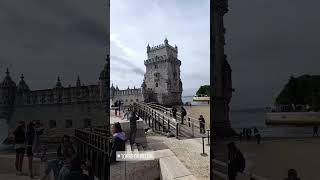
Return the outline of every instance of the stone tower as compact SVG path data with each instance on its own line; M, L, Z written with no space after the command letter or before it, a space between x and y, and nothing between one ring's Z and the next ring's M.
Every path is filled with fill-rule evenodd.
M100 74L99 81L100 79L100 84L99 82L100 88L100 96L102 101L104 102L108 101L110 97L109 90L109 66L110 58L109 53L106 58L106 63L104 67L104 68Z
M178 105L182 104L181 96L182 92L182 83L180 77L180 70L181 62L178 58L178 50L177 46L171 46L166 38L163 44L153 47L147 46L147 55L148 59L144 63L146 67L146 72L144 78L144 83L143 85L145 89L152 92L154 97L150 99L153 99L160 104L167 106Z
M226 58L228 57L224 54L225 36L224 38L225 32L223 17L227 13L228 9L228 5L227 0L214 0L212 4L213 4L213 11L211 10L213 14L211 25L213 30L213 34L211 37L212 43L214 48L211 54L213 71L213 87L213 98L212 100L213 116L211 124L215 133L216 137L226 137L231 136L235 134L231 127L229 116L229 104L231 100L233 88L232 89L231 72L231 68Z

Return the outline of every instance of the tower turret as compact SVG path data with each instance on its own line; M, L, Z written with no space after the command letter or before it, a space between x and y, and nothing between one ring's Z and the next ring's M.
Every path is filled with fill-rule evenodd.
M168 40L169 39L165 38L164 43L166 45L168 45Z
M150 52L150 48L151 49L148 43L147 48L147 52Z
M80 87L81 85L81 83L79 75L77 77L76 87Z
M151 52L147 53L148 59L144 61L146 68L146 72L144 77L145 81L143 85L145 87L147 87L149 94L149 88L153 92L155 97L151 97L148 99L155 99L159 103L166 106L177 105L182 103L181 94L182 96L182 83L180 77L180 70L181 62L178 58L177 51L178 47L176 46L174 47L169 44L166 37L164 41L165 44L159 45L151 48Z
M108 92L109 88L109 70L110 56L108 53L106 59L106 63L104 67L104 68L100 74L99 81L100 79L100 96L102 101L106 101L109 96Z
M57 78L57 82L55 88L63 88L59 75Z
M112 85L110 89L110 97L113 98L115 94L115 88L112 82Z
M16 89L16 83L11 79L10 74L8 68L6 71L6 75L4 79L0 85L0 118L3 118L9 120L10 117L14 106L15 101Z
M19 83L17 87L17 91L20 92L25 92L30 90L28 85L27 84L24 79L24 75L22 74L21 74Z

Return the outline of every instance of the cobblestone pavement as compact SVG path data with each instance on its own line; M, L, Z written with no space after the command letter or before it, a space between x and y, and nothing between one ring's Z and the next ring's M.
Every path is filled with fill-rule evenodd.
M179 140L173 137L174 138L169 138L162 136L147 136L148 142L157 141L162 141L177 157L194 176L199 180L205 180L210 179L210 146L206 145L208 141L205 141L205 150L206 156L201 156L202 150L202 138L191 139L187 139Z

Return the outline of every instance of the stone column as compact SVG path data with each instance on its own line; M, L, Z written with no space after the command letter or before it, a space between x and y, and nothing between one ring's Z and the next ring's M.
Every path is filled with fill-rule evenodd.
M226 69L231 73L231 69L225 68L229 66L226 60L226 57L224 53L225 37L224 39L225 30L224 26L223 19L224 14L228 12L228 7L227 0L213 0L213 3L211 0L211 15L212 19L211 26L211 33L213 30L213 34L211 36L211 46L213 46L213 51L211 54L212 63L213 81L211 84L213 87L212 99L213 117L211 122L212 126L213 134L217 137L228 137L234 135L234 132L231 128L229 117L229 103L231 99L231 89L232 91L231 82L231 78L227 77Z

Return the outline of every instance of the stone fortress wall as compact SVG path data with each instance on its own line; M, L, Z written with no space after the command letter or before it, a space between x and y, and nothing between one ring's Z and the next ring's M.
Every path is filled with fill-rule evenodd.
M36 121L42 123L45 129L44 137L60 137L64 134L73 134L75 128L81 128L95 126L102 126L107 125L107 120L109 115L109 111L106 111L107 94L109 94L108 83L109 85L109 69L106 64L100 75L98 85L82 85L79 76L74 86L63 87L59 77L53 89L31 90L24 79L23 74L18 84L11 79L9 70L7 70L6 75L0 86L0 118L6 119L9 127L9 135L11 136L19 121L24 121L27 123L31 121ZM109 58L107 58L107 63L109 62Z

